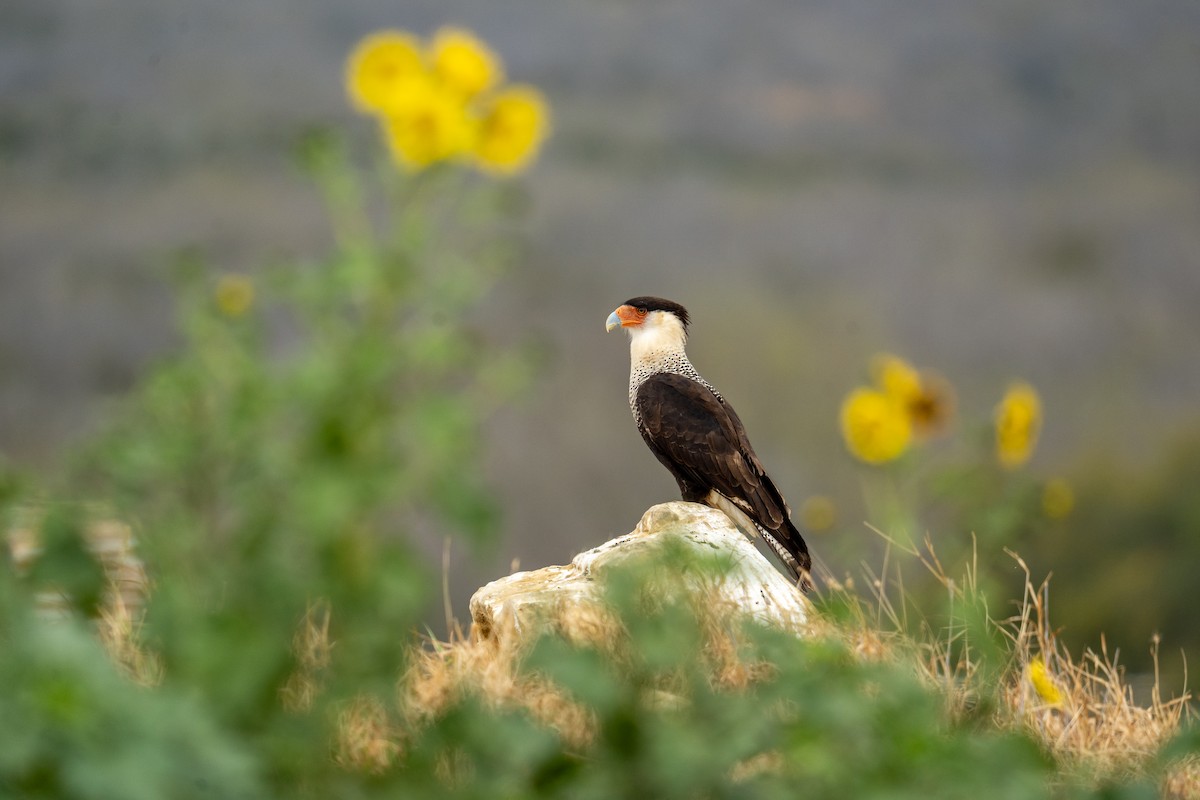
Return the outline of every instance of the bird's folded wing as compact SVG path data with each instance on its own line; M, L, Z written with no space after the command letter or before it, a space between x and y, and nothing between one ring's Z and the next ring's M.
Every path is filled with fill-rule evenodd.
M702 384L684 376L671 373L661 373L646 379L637 390L636 401L643 437L660 458L670 462L677 474L686 475L691 483L716 489L751 514L759 524L769 529L777 529L789 514L786 505L751 448L739 418L730 406Z

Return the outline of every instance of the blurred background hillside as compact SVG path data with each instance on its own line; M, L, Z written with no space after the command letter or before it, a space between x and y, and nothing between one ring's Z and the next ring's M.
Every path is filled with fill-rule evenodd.
M692 360L736 405L759 452L794 507L810 494L831 495L840 510L839 525L809 542L835 574L852 573L878 543L862 523L858 475L836 431L837 407L873 352L887 349L942 372L957 386L965 430L985 421L1010 378L1037 385L1045 402L1046 430L1031 473L1065 476L1077 490L1075 515L1014 542L1038 577L1053 570L1056 619L1072 642L1096 644L1100 630L1138 666L1156 630L1170 661L1182 646L1200 660L1194 569L1200 562L1200 19L1195 0L1059 2L751 2L409 2L244 0L239 3L10 1L0 6L0 455L20 465L46 469L174 342L169 271L182 249L221 269L251 272L280 259L316 257L332 245L318 191L295 169L292 154L304 132L323 126L346 132L370 152L375 131L347 108L341 80L344 55L364 32L392 25L426 33L449 21L471 27L503 54L511 77L543 88L555 112L555 134L525 184L524 249L519 263L478 322L500 342L539 341L549 358L526 403L493 419L487 451L505 516L503 542L489 561L457 559L450 581L460 617L472 590L519 559L522 568L562 562L583 548L630 529L647 506L676 496L675 484L640 443L626 405L628 344L602 331L605 315L630 295L664 294L693 311ZM935 538L968 541L970 530L935 530Z

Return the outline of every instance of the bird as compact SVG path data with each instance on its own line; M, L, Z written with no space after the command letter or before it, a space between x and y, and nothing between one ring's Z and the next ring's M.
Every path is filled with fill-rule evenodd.
M630 335L630 361L629 404L639 432L653 454L674 475L684 501L701 503L721 511L750 539L760 535L804 592L811 589L811 557L803 537L791 521L789 507L753 449L738 414L720 392L699 374L685 353L690 316L681 304L658 297L644 296L629 299L613 311L606 320L606 333L621 327Z

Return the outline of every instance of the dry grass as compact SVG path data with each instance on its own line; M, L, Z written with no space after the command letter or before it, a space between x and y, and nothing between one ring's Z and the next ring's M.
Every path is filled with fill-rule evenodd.
M296 711L308 711L323 687L323 673L330 665L332 658L333 643L330 637L330 608L328 602L322 600L312 603L301 621L293 638L293 651L297 657L298 665L281 690L281 700L285 708Z
M536 720L556 731L571 748L585 749L594 738L595 720L588 710L543 676L519 669L520 664L528 646L512 628L490 631L486 637L474 632L468 637L455 627L448 643L430 639L426 646L416 651L409 669L401 681L401 707L408 721L415 725L434 717L465 694L477 695L495 707L524 709ZM556 614L552 627L568 640L577 644L607 646L618 641L611 616L580 606L580 614L565 612Z
M334 758L339 765L351 769L374 773L382 772L392 763L401 749L399 732L391 721L386 706L376 698L363 696L357 698L338 714Z
M102 607L96 622L97 632L101 642L114 662L132 681L143 686L155 686L162 682L163 675L163 665L160 657L144 645L141 635L141 609L130 609L117 593L114 600Z
M1098 781L1140 775L1153 766L1158 753L1193 714L1190 694L1163 701L1157 673L1158 641L1154 642L1155 679L1149 705L1137 705L1123 670L1101 641L1099 652L1088 649L1077 660L1061 645L1049 617L1049 578L1035 586L1028 566L1016 553L1008 553L1024 573L1024 595L1017 614L1005 619L988 618L989 626L1005 639L1007 662L1002 665L995 722L998 727L1020 727L1034 735L1065 769ZM853 583L828 582L856 612L854 623L825 631L847 642L861 657L909 659L924 679L940 688L952 716L971 713L981 696L989 692L983 667L963 628L938 631L923 621L910 620L903 578L889 551L883 562L894 567L880 574L866 568L870 600L854 594ZM889 546L920 562L945 590L952 605L964 606L983 602L977 581L977 563L974 558L957 580L949 576L928 539L923 549L905 548L885 536ZM1163 792L1172 798L1200 800L1200 761L1188 760L1169 768Z
M531 641L515 628L511 618L503 618L497 627L474 626L467 637L456 627L449 641L430 640L414 653L411 667L401 682L401 709L413 726L436 716L466 694L476 695L495 708L520 709L559 734L569 750L584 751L594 740L596 721L592 713L544 676L521 667ZM741 610L705 603L698 594L692 594L693 609L702 629L701 657L713 687L725 690L738 690L773 673L772 664L743 660L740 627L734 622ZM543 622L546 631L574 645L596 649L618 665L629 663L633 656L628 649L628 636L619 619L600 603L573 603L557 605ZM685 702L669 681L648 691L644 702L661 707Z
M1014 720L1028 728L1065 763L1105 775L1139 771L1179 729L1189 711L1188 694L1163 702L1156 678L1149 706L1137 706L1122 669L1108 653L1103 641L1099 652L1088 650L1076 661L1057 640L1050 628L1045 610L1048 586L1045 582L1035 590L1026 572L1026 601L1018 618L1007 627L1013 642L1012 651L1025 669L1005 686L1004 695ZM1028 675L1033 659L1040 658L1054 689L1040 691ZM1158 656L1156 640L1154 647L1155 664Z
M1181 760L1169 768L1161 785L1164 800L1197 800L1200 796L1200 755L1192 755Z

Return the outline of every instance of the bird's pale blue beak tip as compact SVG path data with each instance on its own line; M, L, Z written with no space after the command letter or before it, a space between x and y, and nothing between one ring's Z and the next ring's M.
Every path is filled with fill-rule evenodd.
M621 326L621 321L615 310L607 318L605 327L607 332L611 332L612 330Z

